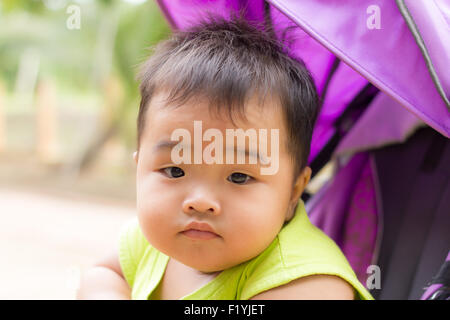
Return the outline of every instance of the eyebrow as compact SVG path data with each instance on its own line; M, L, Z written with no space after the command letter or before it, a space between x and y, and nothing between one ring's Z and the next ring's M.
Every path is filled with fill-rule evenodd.
M171 141L164 140L160 141L153 147L153 151L155 152L162 151L162 150L172 148L178 144L180 142L175 141Z
M179 141L175 141L161 140L163 141L159 141L153 148L153 152L157 152L162 151L166 149L170 149L179 144ZM248 157L253 156L257 158L258 160L258 154L252 151L246 150L244 150L244 154ZM228 151L229 150L235 152L235 150L230 148L225 149ZM237 154L240 150L236 150Z

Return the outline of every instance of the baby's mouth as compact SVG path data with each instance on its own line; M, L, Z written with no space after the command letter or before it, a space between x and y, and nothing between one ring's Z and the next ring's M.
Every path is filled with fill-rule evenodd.
M218 238L220 237L210 225L206 223L202 222L193 221L187 225L181 233L182 234L187 237L191 239L198 240L209 240L213 239Z
M220 237L218 235L212 232L192 229L189 230L183 231L182 234L187 237L192 239L205 240L209 240Z

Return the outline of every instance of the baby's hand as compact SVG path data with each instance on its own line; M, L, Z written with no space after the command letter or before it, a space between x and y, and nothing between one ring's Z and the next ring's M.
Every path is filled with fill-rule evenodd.
M82 273L80 284L76 297L79 300L131 300L131 290L122 273L117 254L113 254Z

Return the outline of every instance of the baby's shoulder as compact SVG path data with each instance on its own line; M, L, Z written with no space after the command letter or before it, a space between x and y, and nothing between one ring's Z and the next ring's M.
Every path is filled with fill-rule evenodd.
M338 276L322 274L316 274L303 277L293 280L287 283L262 292L250 298L250 300L330 300L353 300L355 297L355 291L351 284Z
M242 291L241 298L248 299L270 291L270 295L274 300L278 296L288 296L294 293L301 296L301 292L318 292L326 287L335 288L332 293L338 296L327 298L351 299L355 288L358 292L360 298L371 299L370 295L358 280L346 257L336 243L321 230L312 224L304 211L302 211L284 227L272 243L254 262L248 270L245 284ZM322 297L327 299L326 295Z
M151 246L143 234L139 225L138 219L135 217L126 222L121 229L119 236L119 262L126 280L131 287L133 286L135 275L139 265L150 249L151 251Z

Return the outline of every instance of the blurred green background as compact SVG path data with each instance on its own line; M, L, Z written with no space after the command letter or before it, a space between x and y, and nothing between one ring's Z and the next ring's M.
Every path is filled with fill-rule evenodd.
M0 8L0 184L9 186L16 185L25 185L41 189L49 188L61 191L80 192L133 199L135 192L134 187L135 165L131 157L136 147L136 120L139 103L138 83L135 79L139 65L148 57L150 47L170 35L170 29L155 1L130 0L1 0Z
M148 56L153 45L170 35L170 30L156 2L152 0L0 0L0 250L2 254L0 266L0 299L74 299L81 273L111 251L118 239L119 231L125 223L136 215L135 190L135 176L136 166L132 157L136 147L136 121L139 104L138 84L135 79L139 66Z

